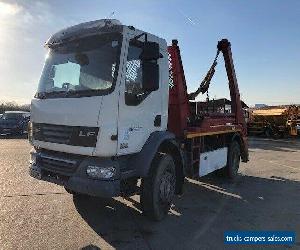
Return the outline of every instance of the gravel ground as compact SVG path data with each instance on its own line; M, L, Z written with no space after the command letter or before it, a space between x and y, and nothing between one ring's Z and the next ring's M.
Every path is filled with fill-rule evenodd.
M250 162L246 164L241 164L239 176L235 182L231 183L213 175L196 181L192 180L186 180L184 196L177 198L169 216L164 221L157 223L151 222L142 216L139 208L138 197L134 196L129 199L118 198L109 200L89 199L75 199L60 186L35 180L28 175L28 163L30 146L26 139L2 138L0 140L0 249L128 249L270 249L268 246L257 247L253 246L224 246L223 241L223 233L227 230L285 230L296 231L296 244L292 246L274 246L275 249L300 249L300 140L284 140L250 139Z

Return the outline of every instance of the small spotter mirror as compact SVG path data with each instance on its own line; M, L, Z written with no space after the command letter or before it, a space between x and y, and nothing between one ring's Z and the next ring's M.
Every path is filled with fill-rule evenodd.
M49 79L53 79L55 76L56 70L56 66L54 65L52 65L49 73Z

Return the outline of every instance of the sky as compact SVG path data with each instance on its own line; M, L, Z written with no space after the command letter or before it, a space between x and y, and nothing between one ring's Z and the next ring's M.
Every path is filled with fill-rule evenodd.
M123 24L131 25L164 38L170 44L172 39L178 39L189 92L196 90L211 64L216 52L217 41L223 38L229 39L232 45L234 63L242 99L248 104L264 103L272 105L300 103L300 48L300 0L253 0L249 1L241 0L200 0L196 1L126 0L119 1L85 0L0 0L0 101L14 101L18 103L29 103L36 90L45 58L46 50L43 46L46 40L54 33L63 28L82 22L111 17L120 20ZM229 97L229 91L223 62L220 58L216 73L211 83L209 94L210 98Z

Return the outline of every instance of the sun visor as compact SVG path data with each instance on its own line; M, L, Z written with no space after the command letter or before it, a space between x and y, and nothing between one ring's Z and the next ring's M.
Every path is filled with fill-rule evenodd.
M103 33L114 32L122 32L123 28L121 22L115 19L101 19L99 20L83 23L73 26L69 27L58 32L53 35L49 38L45 44L45 46L49 47L54 46L58 44L74 40L79 38Z

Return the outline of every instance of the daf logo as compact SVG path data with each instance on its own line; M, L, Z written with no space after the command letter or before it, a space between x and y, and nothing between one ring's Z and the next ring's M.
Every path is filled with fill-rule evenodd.
M82 137L86 137L95 136L96 134L96 132L92 131L84 131L80 130L79 133L79 135L77 136Z

